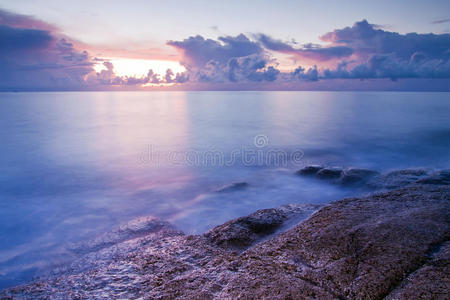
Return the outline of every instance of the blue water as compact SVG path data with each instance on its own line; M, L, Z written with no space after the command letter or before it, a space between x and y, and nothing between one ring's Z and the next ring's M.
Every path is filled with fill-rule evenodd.
M55 93L0 93L0 288L24 282L52 266L70 260L75 255L67 251L65 245L90 238L137 217L150 215L169 220L187 233L200 233L218 224L261 208L275 207L287 203L324 203L361 192L356 190L347 190L295 176L293 172L306 164L316 163L343 166L366 167L381 170L413 167L450 168L450 93L330 92L59 92ZM248 182L248 188L217 192L235 182ZM282 155L278 162L266 159L272 150ZM245 154L255 154L256 159L245 158ZM207 160L212 152L217 160Z

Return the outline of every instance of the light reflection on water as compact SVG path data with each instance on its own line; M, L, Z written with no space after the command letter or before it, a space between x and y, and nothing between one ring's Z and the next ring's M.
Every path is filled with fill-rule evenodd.
M323 203L360 193L293 176L293 172L302 165L247 165L238 160L232 165L196 165L160 160L157 164L139 159L146 148L151 146L161 153L219 151L229 158L233 150L255 149L254 137L261 134L268 137L268 146L289 153L300 150L304 153L302 164L318 163L332 165L365 167L381 170L410 167L448 168L450 139L450 93L438 93L226 92L78 92L74 93L4 93L0 94L0 272L0 287L14 284L28 278L35 270L71 256L63 250L64 243L86 239L140 216L151 215L169 220L186 232L199 233L235 217L247 214L255 210L294 202ZM217 189L234 182L248 182L248 188L227 193L216 193ZM21 275L20 270L29 270Z

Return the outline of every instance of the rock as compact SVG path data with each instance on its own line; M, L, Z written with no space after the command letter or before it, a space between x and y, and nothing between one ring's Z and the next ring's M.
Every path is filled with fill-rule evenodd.
M264 210L226 223L213 229L205 235L163 235L156 239L143 237L125 241L112 247L120 248L122 243L138 245L128 252L117 252L108 264L98 266L85 272L73 272L69 270L65 273L0 292L0 298L28 299L45 298L61 299L86 298L200 299L427 299L448 299L449 283L450 235L450 187L446 185L416 185L366 197L346 199L329 204L318 211L305 221L282 233L275 234L296 212L292 207ZM242 251L236 251L235 238L246 245ZM261 234L269 239L257 240Z
M307 166L296 172L297 175L316 175L318 171L322 170L324 167L317 165L309 165L311 166Z
M423 169L407 169L403 170L396 170L388 173L373 177L368 183L369 187L381 189L394 189L403 187L414 183L421 179L428 177L428 171Z
M398 299L415 299L423 295L428 299L445 299L450 287L448 268L449 253L447 247L450 236L450 221L448 212L450 211L450 187L416 186L359 199L347 199L333 203L323 208L306 221L286 232L248 250L240 258L239 276L232 277L220 295L232 298L252 298L303 299L311 298L328 299L380 299L384 297ZM438 258L432 255L436 248Z
M342 169L335 167L324 167L317 165L309 165L311 166L307 166L296 172L297 175L312 176L316 176L317 178L324 179L335 179L340 177L342 172Z
M166 236L171 235L183 235L183 233L168 222L159 219L154 217L140 217L129 222L110 232L108 232L88 241L69 245L68 250L80 254L84 254L97 251L123 242L129 240L135 239L144 236L148 236L152 234L162 235Z
M450 183L450 170L442 170L440 171L435 173L428 177L424 178L418 180L417 183L422 184L430 184L445 185L449 185Z
M279 208L259 210L247 216L238 218L227 222L212 229L203 235L211 242L218 246L225 248L242 251L255 244L268 236L273 234L284 225L288 225L290 221L297 221L305 218L321 207L318 205L285 205Z
M448 241L442 244L437 246L435 251L430 252L430 260L417 270L408 276L390 293L386 299L415 299L419 297L422 299L448 299L450 284L450 242Z
M342 169L334 167L335 168L324 168L317 172L316 176L321 179L336 179L340 177L342 173Z
M355 168L350 168L345 170L344 170L340 179L340 183L344 185L348 185L365 182L366 181L370 178L374 176L380 174L376 171L372 171L374 170Z
M444 170L430 174L429 170L421 169L411 169L397 170L382 174L374 170L358 168L349 168L342 170L341 168L333 167L324 167L313 165L311 166L307 166L295 173L299 175L310 176L314 176L319 179L327 180L331 183L340 184L346 186L357 185L371 189L398 189L413 184L425 184L446 185L450 184L450 170Z
M282 225L287 217L281 210L275 209L266 209L262 210L259 210L251 215L232 220L214 228L205 234L206 239L207 238L213 243L219 246L239 249L246 248L251 245L257 240L274 232L279 227Z

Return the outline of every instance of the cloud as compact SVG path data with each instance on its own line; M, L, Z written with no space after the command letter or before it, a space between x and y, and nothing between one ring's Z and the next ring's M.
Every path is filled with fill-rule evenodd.
M84 84L84 77L93 70L93 63L87 52L79 51L67 40L50 31L54 27L30 17L14 14L0 10L0 70L0 89L27 89L79 87ZM25 28L29 26L34 28Z
M10 27L5 25L0 25L0 51L3 53L10 51L33 51L46 48L53 40L53 38L48 31L43 30L31 29L26 29Z
M252 81L260 82L265 81L275 81L279 75L280 71L273 66L267 66L271 61L269 57L263 55L259 55L255 54L255 55L246 56L246 57L233 58L229 60L227 68L224 70L227 72L228 78L231 82Z
M395 32L391 32L376 28L376 25L368 23L365 19L356 23L351 27L347 27L327 33L320 38L325 42L328 42L335 46L338 45L352 48L358 58L363 58L378 54L392 54L401 59L409 60L413 54L420 52L430 59L440 59L449 57L450 41L450 34L420 34L416 33L400 34Z
M450 18L446 19L444 19L436 20L430 23L435 24L441 24L450 22Z
M166 72L165 77L164 75L165 82L169 83L173 83L174 81L174 79L172 78L174 75L173 71L171 69L167 69Z
M384 30L379 26L362 20L349 27L334 30L323 35L321 39L326 45L307 44L300 47L295 47L290 43L284 42L263 34L256 35L256 39L268 50L292 55L301 62L303 58L309 61L323 62L332 60L338 63L333 67L324 68L320 70L316 67L307 69L301 66L297 68L287 76L282 76L286 80L317 81L327 79L359 79L388 78L394 80L402 78L450 78L449 60L450 56L450 34L421 34L415 33L401 34Z
M263 34L258 34L257 38L262 44L266 49L292 55L298 58L306 58L321 61L325 61L333 59L347 57L353 54L353 50L351 47L343 46L334 46L324 47L320 45L312 44L311 43L303 45L303 48L295 48L289 44L272 38L270 36Z
M161 83L161 79L160 79L158 74L154 73L154 72L151 68L148 72L147 77L147 81L148 83L157 84Z
M315 68L310 68L307 70L304 68L300 66L301 67L298 67L290 74L292 79L295 80L314 81L318 81L319 79L319 72L316 66L313 67Z
M354 49L353 61L342 61L334 70L330 69L324 70L322 78L357 78L361 79L376 78L389 78L393 80L401 78L450 78L450 34L421 34L415 33L401 34L380 29L375 25L364 20L356 22L353 26L335 30L322 36L321 39L334 45L343 45Z
M420 53L415 53L409 61L404 60L400 60L393 54L386 55L378 54L372 55L366 62L357 65L349 69L347 68L348 64L345 62L341 63L336 69L332 70L328 69L324 70L322 78L325 79L330 79L341 78L347 79L351 78L355 79L387 78L394 80L405 78L450 78L450 60L427 59L426 56Z
M273 61L263 48L259 42L250 40L247 36L241 34L234 37L231 36L219 37L218 40L206 39L201 36L190 37L181 41L169 41L167 44L174 47L182 53L183 57L181 64L187 69L186 76L182 79L198 82L231 82L252 81L256 82L267 81L275 81L280 73L273 65L270 65Z
M226 64L230 58L243 57L263 52L263 50L259 44L248 39L243 33L235 37L225 36L227 37L219 37L218 40L206 39L199 35L187 38L181 41L169 41L166 43L182 52L183 56L182 64L188 69L198 69L206 66L211 60L222 64Z
M160 75L151 70L143 77L116 76L112 63L104 59L91 57L88 52L80 50L72 39L61 34L55 26L28 16L20 15L0 10L0 90L16 90L109 89L114 86L134 89L143 86L166 85L187 86L225 86L230 90L233 85L243 89L270 86L271 89L319 84L324 81L360 79L381 79L385 82L409 79L433 79L446 80L450 79L450 34L422 34L414 33L402 34L388 31L384 28L364 20L355 23L351 26L331 31L320 37L323 43L319 45L310 43L301 45L293 41L285 42L262 33L254 35L221 36L216 39L205 38L199 35L189 37L179 41L170 41L166 43L179 51L182 58L180 62L187 71L175 74L171 69ZM290 55L296 59L290 70L280 71L276 57L278 53ZM102 62L105 69L96 72L93 66ZM444 23L449 20L437 20L436 23Z
M87 51L79 51L70 40L59 33L58 29L51 25L28 16L20 15L0 10L0 90L32 90L89 89L107 89L112 86L139 86L149 83L153 84L187 82L188 75L181 74L166 74L165 79L160 79L159 75L150 70L146 76L140 77L117 76L114 71L114 67L112 63L100 58L92 58ZM98 72L94 72L94 65L103 62L104 70Z
M384 30L379 26L363 21L356 22L353 26L335 30L325 34L321 38L327 45L304 44L300 48L293 43L280 41L264 34L256 34L253 40L242 34L235 37L221 37L216 40L206 39L201 36L196 36L180 41L171 41L167 43L179 50L183 56L182 64L186 67L190 82L206 82L210 83L227 82L239 83L246 82L311 82L330 79L388 79L395 80L407 78L450 78L449 58L450 52L450 35L442 34L419 34L415 33L401 34ZM283 73L278 70L276 61L268 51L278 52L294 56L300 63L305 60L309 62L314 61L321 63L331 61L331 66L322 68L297 66L293 71ZM172 80L172 75L166 76L166 80Z
M37 29L49 31L57 31L57 27L48 23L42 21L35 18L31 16L17 14L6 11L0 9L0 24L11 27L18 28Z

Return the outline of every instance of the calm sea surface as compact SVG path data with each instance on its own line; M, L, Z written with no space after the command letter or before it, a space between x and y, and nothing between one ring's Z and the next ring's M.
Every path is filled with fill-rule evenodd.
M315 163L346 167L351 166L372 168L381 171L408 167L450 168L450 93L328 92L59 92L55 93L0 93L0 288L24 282L50 266L69 259L65 245L91 238L140 216L155 216L171 222L187 233L201 233L216 225L262 208L276 207L288 203L326 203L347 196L356 195L362 191L344 189L292 175L296 170L307 164ZM238 185L236 189L226 187L244 181L248 186Z

